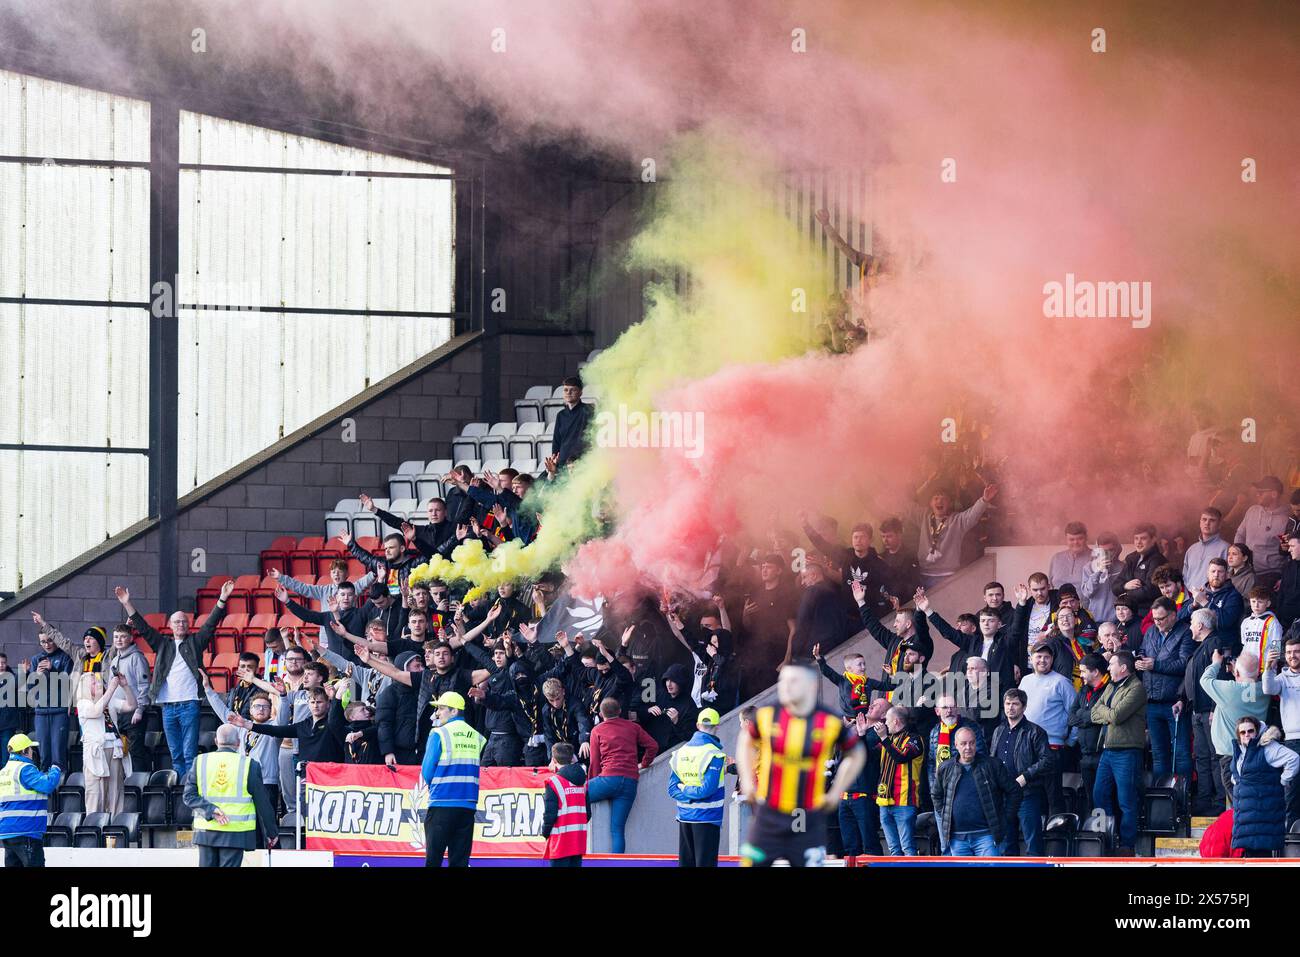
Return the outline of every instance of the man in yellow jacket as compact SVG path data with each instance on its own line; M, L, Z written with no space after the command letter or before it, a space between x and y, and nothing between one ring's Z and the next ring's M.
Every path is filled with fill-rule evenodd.
M185 778L183 800L194 812L194 845L199 849L199 867L240 867L245 852L263 845L274 849L278 840L278 828L272 804L258 763L241 751L242 730L226 723L216 731L217 750L198 756Z

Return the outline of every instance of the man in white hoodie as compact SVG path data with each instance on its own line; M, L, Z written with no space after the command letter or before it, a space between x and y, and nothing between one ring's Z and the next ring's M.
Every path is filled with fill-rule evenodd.
M1286 667L1282 667L1276 650L1269 653L1262 679L1262 690L1267 695L1280 696L1281 723L1285 738L1283 745L1300 756L1300 634L1293 634L1285 640L1284 653ZM1286 823L1288 830L1300 812L1300 787L1297 783L1297 778L1292 778L1286 786L1287 818Z

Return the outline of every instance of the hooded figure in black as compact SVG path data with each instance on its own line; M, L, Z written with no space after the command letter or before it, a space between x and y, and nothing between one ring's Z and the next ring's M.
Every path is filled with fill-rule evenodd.
M655 719L648 731L659 745L661 753L676 745L689 741L695 732L698 709L691 696L692 678L690 669L680 664L673 664L666 669L656 697L656 703L647 711Z
M530 664L522 659L514 659L503 669L496 670L489 679L483 702L487 710L488 745L485 749L481 766L545 766L547 762L542 714L545 703Z
M719 629L710 634L708 640L700 645L698 652L706 664L707 670L702 682L700 697L702 707L711 707L724 714L738 706L739 678L734 649L734 638L728 629Z
M378 694L376 705L377 744L381 762L386 762L388 755L393 755L397 765L419 765L422 757L424 740L419 733L417 709L418 687L412 687L394 680ZM411 661L417 657L413 652L403 652L394 659L394 666L406 671Z

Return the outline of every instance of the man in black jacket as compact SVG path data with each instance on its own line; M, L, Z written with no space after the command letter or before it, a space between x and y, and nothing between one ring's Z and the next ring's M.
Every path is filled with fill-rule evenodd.
M990 672L997 675L1000 697L1001 691L1018 686L1019 679L1028 669L1023 650L997 610L987 607L979 610L977 632L968 634L953 627L931 607L928 598L917 600L917 606L943 638L956 646L958 650L950 662L949 672L965 672L968 658L982 658Z
M544 759L542 724L542 698L533 681L531 669L524 661L511 661L505 640L493 644L488 651L472 641L463 646L465 652L490 673L485 687L471 689L469 694L485 707L484 732L488 739L480 757L480 767L498 767L542 766Z
M1216 612L1209 608L1199 608L1191 613L1189 624L1194 648L1185 670L1179 700L1172 709L1183 720L1191 723L1196 774L1193 814L1205 816L1216 816L1224 810L1226 795L1211 735L1215 703L1201 687L1200 678L1218 651L1225 657L1235 654L1238 636L1225 634L1217 629L1218 620ZM1231 680L1233 676L1222 664L1215 679Z
M935 813L941 839L952 856L997 856L1019 817L1019 807L1023 797L1022 789L1001 761L978 753L976 731L969 727L962 727L954 734L958 761L949 760L939 768L933 793Z
M1046 784L1056 765L1045 730L1023 717L1028 695L1020 689L1014 688L1005 692L1003 698L1004 718L995 731L990 746L990 755L1004 765L1023 790L1018 812L1018 828L1009 828L999 851L1002 856L1018 856L1022 850L1029 856L1041 856L1043 851L1043 814L1046 808Z
M1155 570L1168 563L1158 544L1156 527L1149 523L1141 523L1134 528L1134 550L1124 560L1123 573L1111 587L1115 596L1126 595L1132 600L1136 617L1140 621L1146 614L1154 600L1160 596L1159 588L1150 581Z
M562 385L565 408L560 410L555 420L552 444L557 468L562 468L579 458L587 448L586 432L594 413L594 407L582 401L583 384L580 378L575 376L564 379Z
M903 646L905 642L918 653L923 663L929 662L933 654L933 643L930 638L925 614L919 610L913 612L897 611L894 615L893 630L888 629L872 613L865 601L865 590L858 582L852 586L854 598L858 605L862 623L885 652L882 668L882 680L896 684L895 675L902 674L903 657ZM921 702L912 702L908 706L920 706Z
M1082 683L1068 717L1067 726L1078 729L1078 742L1080 750L1080 772L1083 779L1084 793L1090 803L1094 788L1097 766L1100 760L1102 748L1101 740L1104 726L1092 722L1090 711L1109 681L1107 660L1099 653L1089 653L1081 659L1079 669Z
M416 711L419 690L401 682L394 681L378 695L377 703L378 745L384 761L389 767L419 765L422 759L424 739L418 732ZM424 663L420 655L410 652L404 652L396 657L394 664L398 669L413 674L418 674L424 671Z
M427 504L427 524L417 525L401 519L387 511L376 507L373 500L368 494L362 493L359 498L363 508L374 513L387 526L400 529L407 545L416 549L423 561L437 554L449 559L451 551L458 545L455 524L448 519L447 503L440 497L431 498Z
M1162 596L1151 604L1152 624L1145 633L1139 655L1135 656L1135 667L1147 692L1146 710L1153 776L1175 773L1189 779L1192 769L1191 742L1191 722L1180 718L1173 710L1178 703L1185 678L1185 669L1196 648L1187 623L1177 621L1177 611L1172 601Z
M340 703L333 699L333 686L327 685L320 688L314 688L306 694L311 716L297 723L284 725L264 723L256 725L257 732L272 737L297 739L299 744L298 761L302 763L315 762L344 763L346 755L347 722ZM229 723L246 730L255 728L253 722L232 713L225 717Z
M811 526L805 513L800 513L803 529L813 546L838 570L844 586L844 599L852 608L850 590L853 581L862 582L871 610L879 617L892 608L888 596L892 589L890 571L871 544L874 533L871 524L859 523L853 527L849 547L830 542Z
M169 620L172 635L167 639L154 630L133 606L128 589L115 587L115 593L135 631L141 634L156 654L153 675L149 688L149 699L162 706L164 731L175 771L181 779L190 768L198 752L200 702L202 698L202 658L226 612L226 603L234 588L234 580L229 580L221 586L218 601L197 634L189 634L188 617L182 612L174 612Z
M283 586L276 589L276 597L290 612L305 622L311 622L323 626L328 649L354 664L359 662L351 642L340 637L330 624L337 619L346 633L354 638L365 635L369 614L358 605L355 586L351 582L343 581L330 601L331 607L318 612L299 604Z
M1277 600L1273 610L1284 628L1289 628L1300 616L1300 528L1293 528L1286 540L1288 557L1283 564Z
M806 659L810 657L812 647L817 644L832 650L849 637L848 617L840 593L840 586L818 559L811 555L806 558L806 565L801 577L805 588L798 607L795 627L787 652L787 659ZM862 587L860 583L854 583L855 600Z
M417 552L408 548L405 537L399 533L390 533L383 537L384 558L378 558L360 546L349 533L345 532L337 536L355 558L375 576L375 583L386 587L389 595L398 600L412 570L418 565L423 563L423 557Z

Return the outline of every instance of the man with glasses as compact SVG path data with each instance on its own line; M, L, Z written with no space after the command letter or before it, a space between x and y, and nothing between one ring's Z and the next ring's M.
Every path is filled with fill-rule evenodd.
M1186 666L1195 651L1195 643L1187 624L1177 620L1177 612L1172 601L1162 596L1154 601L1151 607L1152 627L1147 630L1134 666L1147 693L1147 720L1152 756L1152 774L1158 777L1172 772L1189 779L1192 769L1191 744L1191 720L1174 713L1174 707L1179 701Z
M294 813L297 808L294 769L295 741L291 739L282 739L279 745L278 758L278 775L280 786L280 797L287 813ZM307 661L306 652L299 646L294 646L287 649L282 659L283 671L279 678L284 690L281 696L282 700L303 688L306 680L305 666Z

